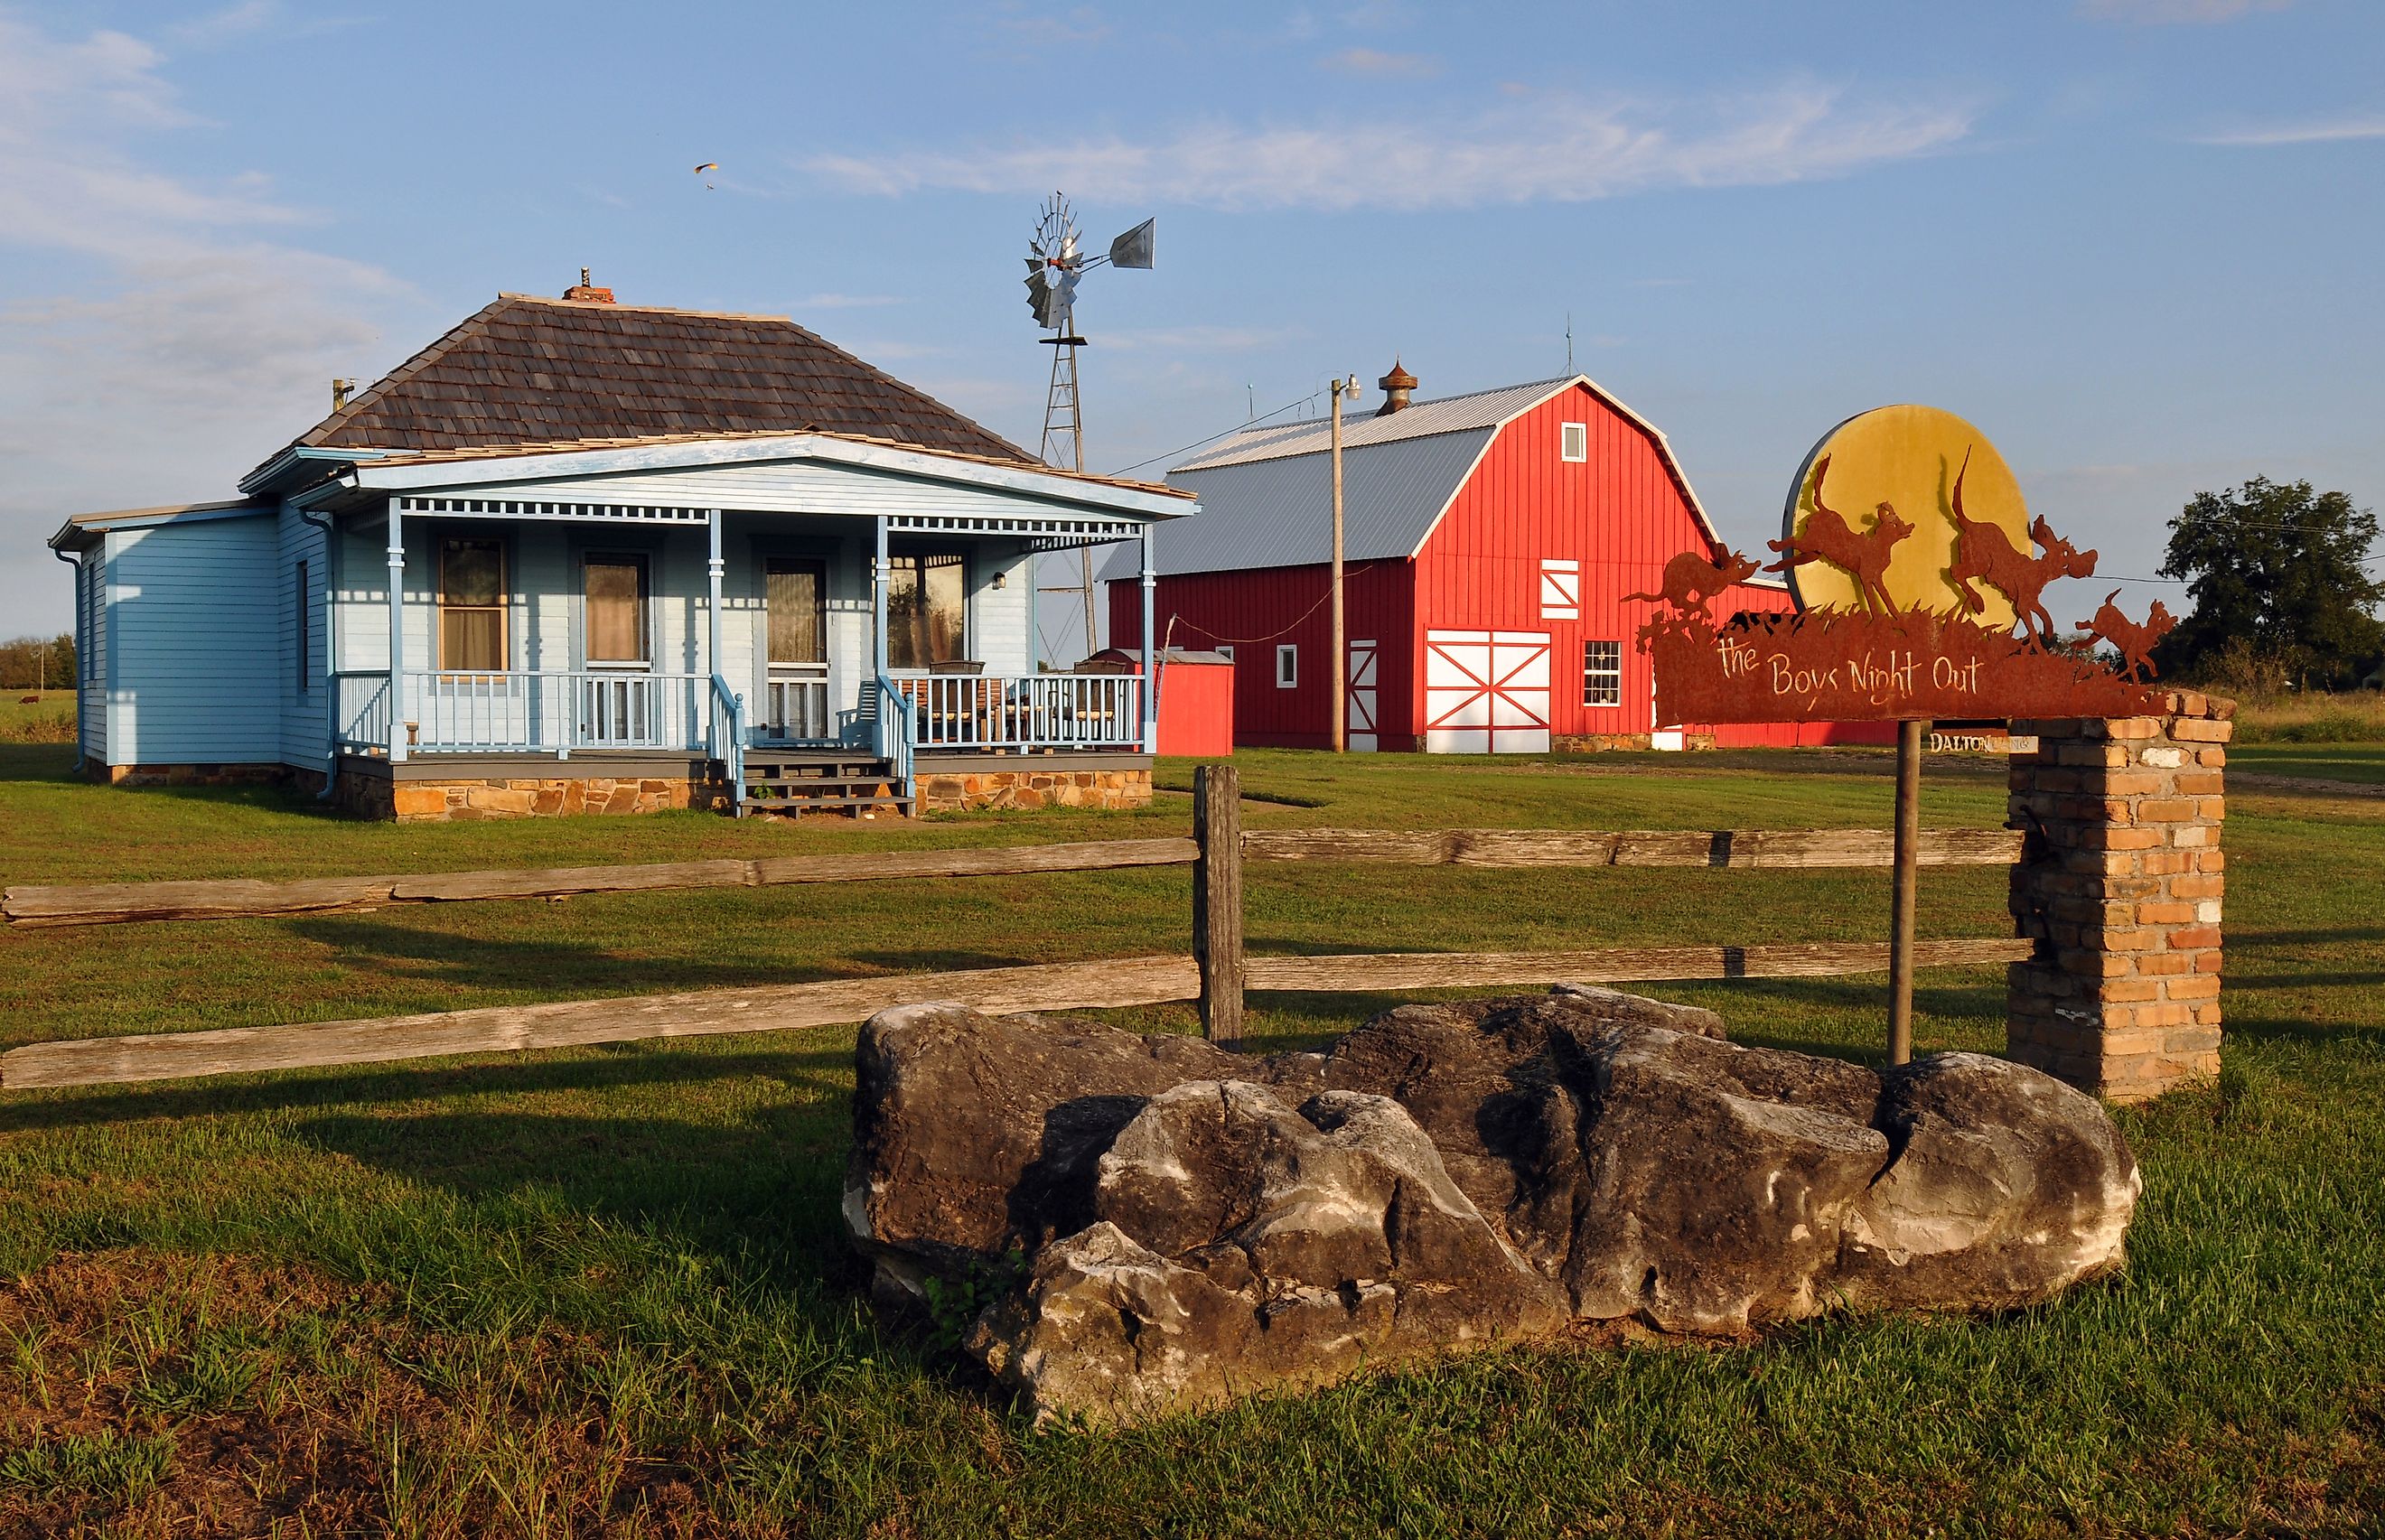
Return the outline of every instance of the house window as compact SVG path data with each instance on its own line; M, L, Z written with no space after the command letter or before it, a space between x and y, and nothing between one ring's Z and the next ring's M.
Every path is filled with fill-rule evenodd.
M1279 689L1292 689L1297 687L1297 647L1292 644L1279 644L1276 649L1276 684Z
M766 567L766 608L768 629L768 662L774 665L817 665L827 662L825 593L826 563L814 559L770 559Z
M310 691L311 666L309 613L309 562L302 558L295 564L293 590L293 652L298 693L305 694Z
M585 657L591 667L646 666L651 661L649 565L643 553L588 555L583 561Z
M965 554L948 552L892 554L887 600L888 663L893 668L923 669L937 664L966 659L967 566Z
M1621 699L1621 642L1617 640L1585 640L1584 650L1582 703L1587 706L1618 706Z
M1575 620L1579 618L1580 579L1580 562L1572 560L1543 559L1540 565L1540 616L1543 619Z
M1561 459L1569 463L1581 463L1587 460L1587 424L1576 422L1566 422L1561 425Z
M440 665L443 670L461 672L503 672L507 655L504 550L500 540L457 538L442 541L438 602L440 616Z

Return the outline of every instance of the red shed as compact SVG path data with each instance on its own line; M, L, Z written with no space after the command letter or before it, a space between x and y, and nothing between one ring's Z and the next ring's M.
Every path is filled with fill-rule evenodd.
M1416 381L1395 365L1379 414L1344 422L1344 507L1350 747L1455 752L1542 751L1556 747L1682 745L1682 725L1655 723L1650 667L1634 644L1668 558L1686 550L1720 553L1722 544L1661 432L1584 376L1437 400L1409 401ZM1202 513L1155 531L1156 626L1162 645L1213 648L1236 657L1235 739L1244 744L1319 747L1329 744L1330 479L1328 425L1314 421L1244 429L1175 468L1168 482L1200 495ZM1718 740L1733 744L1842 741L1849 735L1833 724L1722 730ZM1138 582L1110 571L1111 639L1122 647L1140 643ZM1717 614L1788 610L1786 588L1769 580L1738 585L1716 602Z

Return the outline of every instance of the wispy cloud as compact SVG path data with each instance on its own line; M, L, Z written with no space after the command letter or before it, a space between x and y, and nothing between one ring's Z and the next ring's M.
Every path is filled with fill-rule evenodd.
M999 7L993 19L994 26L1013 40L1037 45L1078 45L1102 41L1113 31L1107 19L1093 6L1081 6L1062 9L1027 4L1022 0L1015 0Z
M1853 105L1837 87L1802 85L1726 103L1596 103L1561 97L1506 106L1467 118L1401 125L1324 123L1264 128L1213 122L1151 142L1115 137L960 151L918 150L879 155L821 155L801 163L813 177L848 191L891 196L929 189L1017 194L1061 185L1087 200L1155 200L1228 209L1286 207L1420 209L1592 200L1647 189L1781 183L1842 176L1872 165L1941 151L1967 137L1976 114L1968 105Z
M2293 0L2079 0L2079 14L2091 19L2149 25L2211 24L2238 19L2248 15L2285 9Z
M381 351L379 318L416 308L413 292L381 268L311 249L297 239L316 219L256 174L196 180L158 169L142 153L154 136L205 132L206 126L181 105L165 75L166 56L152 43L111 31L62 38L0 12L0 246L68 260L53 292L17 294L0 312L0 459L11 471L0 490L0 541L13 549L70 510L224 493L237 474L325 409L330 377L362 372ZM64 607L54 583L17 564L0 564L0 611ZM119 433L136 432L141 449L128 453Z
M2197 136L2194 142L2209 145L2261 147L2385 138L2385 113L2370 113L2295 123L2250 127Z
M1428 78L1440 72L1441 66L1437 60L1426 55L1390 52L1361 46L1352 46L1328 56L1322 61L1323 67L1335 72L1364 77L1404 79Z

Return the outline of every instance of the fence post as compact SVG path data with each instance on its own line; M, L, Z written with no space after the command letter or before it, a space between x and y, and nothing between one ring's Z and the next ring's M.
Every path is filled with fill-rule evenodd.
M1193 837L1200 850L1192 869L1192 949L1200 975L1199 1010L1205 1037L1224 1048L1238 1049L1242 1034L1243 975L1242 855L1238 770L1232 765L1204 764L1195 768Z

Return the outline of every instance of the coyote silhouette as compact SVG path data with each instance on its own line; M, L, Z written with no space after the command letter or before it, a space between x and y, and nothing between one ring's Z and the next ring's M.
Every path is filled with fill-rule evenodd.
M2116 589L2104 601L2092 620L2080 622L2080 628L2117 649L2124 662L2123 677L2140 680L2152 673L2151 652L2179 623L2159 599L2153 603L2147 620L2142 624L2129 620L2115 602L2120 590Z
M1626 595L1625 601L1657 601L1667 602L1679 612L1711 616L1711 600L1734 584L1744 581L1758 570L1756 562L1737 552L1729 552L1717 562L1692 552L1683 552L1670 558L1665 567L1660 591Z
M1794 535L1767 544L1783 559L1763 570L1783 572L1816 560L1825 560L1854 576L1866 612L1892 613L1895 606L1884 585L1884 575L1892 558L1894 546L1915 530L1886 501L1878 504L1875 519L1868 530L1857 531L1844 517L1823 502L1823 489L1832 456L1825 454L1816 466L1813 488L1815 513Z
M2045 551L2042 556L2016 549L2003 528L1992 522L1968 520L1964 509L1963 491L1970 453L1967 449L1951 496L1952 516L1958 532L1954 560L1947 574L1959 590L1964 608L1976 615L1984 609L1984 599L1973 584L1983 579L2008 597L2018 618L2024 640L2042 650L2052 640L2055 627L2041 599L2044 587L2055 578L2092 576L2098 557L2094 550L2083 552L2055 534L2042 515L2029 527L2031 540Z

